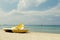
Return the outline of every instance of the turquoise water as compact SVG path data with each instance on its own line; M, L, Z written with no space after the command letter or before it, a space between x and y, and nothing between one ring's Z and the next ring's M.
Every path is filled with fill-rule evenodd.
M25 29L27 29L32 32L42 32L53 33L59 33L60 35L60 25L32 25L28 26L25 26ZM5 27L13 27L11 26L0 26L0 30L1 29Z

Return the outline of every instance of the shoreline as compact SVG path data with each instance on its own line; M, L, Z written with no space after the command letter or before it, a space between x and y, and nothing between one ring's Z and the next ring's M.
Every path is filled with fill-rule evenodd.
M39 32L35 32L23 33L13 33L5 32L2 30L0 30L0 40L60 40L60 34L48 33Z

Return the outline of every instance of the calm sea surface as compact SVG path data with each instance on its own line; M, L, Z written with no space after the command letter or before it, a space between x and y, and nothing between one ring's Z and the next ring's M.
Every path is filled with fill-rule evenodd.
M60 25L32 25L28 26L25 26L25 29L27 29L32 32L42 32L53 33L59 33L60 35ZM0 26L0 29L7 27L10 28L11 27L15 27L13 26Z

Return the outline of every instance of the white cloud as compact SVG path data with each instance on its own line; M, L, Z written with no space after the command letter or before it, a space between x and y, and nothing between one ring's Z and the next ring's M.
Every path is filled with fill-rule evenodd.
M51 18L47 18L45 16L47 16L47 15L60 16L60 3L55 7L51 9L45 11L22 11L24 8L27 8L29 6L31 7L31 6L37 6L39 5L47 0L35 0L33 3L32 0L20 0L17 6L17 9L14 9L13 10L7 13L7 12L5 12L2 9L0 9L0 18L2 18L0 21L2 23L4 22L4 23L7 23L8 24L8 23L12 23L13 24L13 23L19 23L19 22L27 24L30 23L30 24L41 24L42 23L43 24L44 23L44 20L46 21L46 24L48 24L47 22L49 22L45 20L48 20L52 22L51 20L52 20ZM39 18L36 18L34 16L39 16ZM46 19L40 17L45 17ZM16 14L18 14L17 16ZM23 14L21 15L21 14ZM3 15L3 16L2 16ZM39 19L40 18L40 19Z
M47 10L47 14L48 12L50 16L51 15L60 16L60 3L58 3L58 5L51 9Z
M42 3L48 0L20 0L18 4L18 10L24 10L26 8L36 6L36 7L40 5Z
M53 8L50 9L45 11L30 11L26 12L28 14L39 15L42 16L47 15L51 15L60 16L60 2L58 5ZM30 13L28 13L28 12L29 12ZM24 12L24 13L25 13L25 12Z
M18 11L20 13L27 15L38 15L42 16L47 15L52 15L59 16L60 14L60 3L57 3L59 4L54 7L48 10L44 11L30 11L32 10L28 11L21 11L27 8L33 6L31 7L36 6L38 6L42 3L48 1L46 0L20 0L18 4L17 12Z
M22 11L23 9L28 7L29 6L33 6L40 5L42 3L48 1L46 0L20 0L17 6L17 10L15 9L11 10L13 11L8 12L8 15L12 15L12 14L16 13L20 14L18 13L22 14L27 15L38 15L42 16L47 15L54 15L59 16L60 14L60 3L55 7L45 11ZM12 0L6 0L7 2ZM13 2L17 1L15 0L11 1ZM5 12L4 11L4 13L5 13Z

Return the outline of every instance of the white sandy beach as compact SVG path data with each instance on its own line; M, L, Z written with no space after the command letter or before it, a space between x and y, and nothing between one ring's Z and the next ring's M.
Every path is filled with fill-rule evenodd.
M11 33L5 32L2 30L0 30L0 40L60 40L60 34L47 33L34 32L24 33Z

